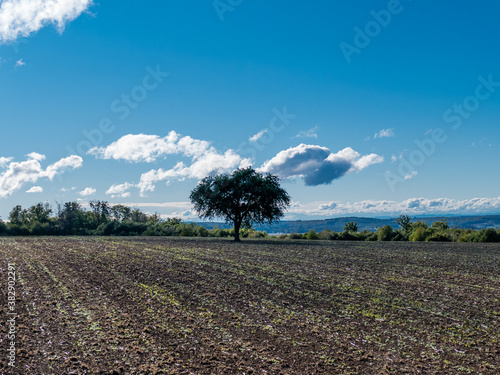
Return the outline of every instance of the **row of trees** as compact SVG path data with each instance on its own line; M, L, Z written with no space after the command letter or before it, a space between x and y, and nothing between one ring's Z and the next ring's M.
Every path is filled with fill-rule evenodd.
M121 205L112 205L104 201L92 201L89 210L84 209L78 202L70 202L58 205L55 213L48 203L39 203L24 210L20 205L13 208L9 216L9 222L5 223L0 220L0 235L59 235L148 236L217 237L235 238L239 236L246 238L270 238L267 233L254 230L248 223L243 223L237 233L235 228L227 229L214 228L209 230L194 223L187 223L178 218L161 219L158 214L147 215L140 210ZM400 225L400 229L394 229L390 226L384 226L375 232L367 231L358 231L358 225L354 222L347 223L342 232L324 230L318 233L313 230L303 234L295 233L280 235L281 239L337 240L358 241L423 241L454 242L500 242L500 230L489 229L479 230L449 228L447 221L438 221L429 226L422 221L411 222L410 216L402 215L395 221Z
M122 205L111 205L105 201L92 201L89 205L89 211L77 202L69 202L62 204L58 204L55 212L48 203L39 203L26 209L19 205L15 206L10 213L8 222L0 221L0 235L70 235L131 236L173 236L196 237L235 237L235 229L220 229L216 228L209 230L202 226L192 223L183 222L180 218L161 219L158 214L146 214L139 210ZM255 231L249 227L244 225L239 234L244 238L251 237L258 238L267 237L267 233Z
M500 242L500 229L496 230L491 228L479 230L451 228L445 220L435 222L430 226L421 221L411 222L411 218L407 215L402 215L394 222L400 225L400 229L394 229L388 225L380 228L375 232L365 230L358 233L358 228L357 223L353 222L346 223L343 232L335 232L328 230L324 230L318 233L313 230L303 234L294 233L280 236L280 238L303 239L311 239L361 241L410 241L414 242L418 241L435 242Z

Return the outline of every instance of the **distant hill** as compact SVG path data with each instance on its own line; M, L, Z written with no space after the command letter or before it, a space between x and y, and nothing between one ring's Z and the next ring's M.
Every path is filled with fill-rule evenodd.
M400 228L394 222L395 218L384 219L356 217L343 217L341 218L335 218L320 220L310 220L282 221L277 224L271 225L255 225L254 229L271 233L303 233L313 229L318 232L327 229L338 232L343 231L344 225L348 222L354 221L358 223L359 230L364 230L375 231L379 228L388 225L394 228ZM413 218L412 221L420 220L430 225L436 221L447 220L450 227L455 227L465 229L471 229L500 228L500 215L487 215L485 216L463 216L421 217ZM222 229L232 228L231 224L212 222L198 222L197 224L205 226L208 230L216 226Z

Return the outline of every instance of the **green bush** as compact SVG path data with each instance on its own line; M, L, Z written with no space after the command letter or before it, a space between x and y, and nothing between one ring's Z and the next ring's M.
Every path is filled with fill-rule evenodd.
M426 238L426 241L429 242L451 242L452 240L451 236L447 233L442 232L439 232L435 233Z
M392 227L388 225L378 229L377 236L379 241L391 241L394 235L394 233Z
M357 237L357 236L347 231L344 231L340 233L338 237L339 240L348 241L357 241L361 239Z
M314 229L311 229L308 233L306 237L306 239L311 240L315 240L319 239L319 237Z
M416 227L418 228L414 229L409 238L410 241L412 242L421 241L425 241L426 237L426 232L425 228L421 227Z
M290 239L304 239L304 235L303 234L295 233L291 233L289 236Z
M500 242L500 237L494 229L490 228L491 229L482 230L479 235L479 242Z

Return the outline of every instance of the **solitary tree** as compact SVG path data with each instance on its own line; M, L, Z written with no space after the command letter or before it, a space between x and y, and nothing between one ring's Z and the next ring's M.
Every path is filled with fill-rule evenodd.
M395 221L396 224L400 225L402 229L406 232L409 232L411 229L411 218L409 215L401 214Z
M358 232L358 224L355 222L347 222L344 227L344 231L351 232Z
M229 222L233 222L235 231L235 241L240 241L239 231L243 224L246 225L278 222L291 202L290 197L286 191L280 187L278 177L270 174L263 175L251 168L235 170L231 175L223 174L204 178L190 194L190 200L194 205L194 209L200 217L205 219L222 218Z

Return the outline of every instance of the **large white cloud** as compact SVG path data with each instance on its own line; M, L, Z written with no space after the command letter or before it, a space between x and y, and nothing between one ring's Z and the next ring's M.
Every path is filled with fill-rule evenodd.
M288 218L307 216L320 217L347 216L355 215L386 216L396 216L402 213L414 215L467 214L475 215L478 214L499 213L500 209L500 197L495 198L476 198L464 200L458 200L447 198L428 199L426 198L410 198L403 201L379 200L369 200L354 202L320 202L298 203L288 209Z
M179 136L175 131L171 131L167 136L162 138L156 135L136 134L129 134L122 137L106 147L95 147L90 150L89 153L99 158L104 159L126 160L132 162L154 162L159 157L177 153L179 149L178 143Z
M371 154L363 156L349 147L342 150L336 153L332 153L328 148L315 145L300 144L300 145L280 152L273 158L263 164L259 171L269 173L276 174L283 178L296 177L303 177L306 185L313 186L324 184L328 184L348 173L361 171L371 165L383 162L384 158L376 154Z
M28 160L20 162L13 162L11 158L2 158L5 170L0 175L0 198L6 198L21 188L25 183L33 183L42 178L47 178L51 180L58 174L62 173L67 169L75 169L82 166L83 160L80 156L73 155L62 159L44 169L42 167L40 163L46 156L36 153L32 153L27 155Z
M135 163L144 162L154 162L169 155L175 155L190 159L187 161L178 161L171 169L153 169L141 175L139 183L135 184L127 183L112 185L106 193L114 197L126 197L130 195L128 190L133 187L137 187L142 195L146 192L155 190L156 183L161 181L182 180L189 178L201 179L211 174L230 172L235 169L250 166L251 161L242 157L233 150L229 149L223 153L220 152L207 141L195 139L189 136L182 136L172 130L167 136L161 137L157 135L135 134L127 134L116 141L105 147L94 147L88 152L98 158L107 159L124 160Z
M60 33L63 31L66 24L75 19L92 5L93 0L3 0L0 4L0 44L17 39L19 37L26 37L49 24L54 24Z
M244 168L252 165L248 159L244 159L232 150L228 150L223 155L214 150L211 150L196 160L188 167L182 162L177 163L172 169L167 170L159 169L150 171L141 175L140 181L137 186L141 195L148 191L154 191L156 182L174 179L183 180L187 178L194 178L201 179L211 174L228 173L238 168Z
M122 137L106 147L94 147L88 153L94 155L98 158L105 159L125 160L131 162L154 162L159 158L169 155L178 154L196 159L209 152L215 152L208 141L194 139L188 136L181 137L181 135L172 130L167 136L161 137L157 135L135 134L129 134Z

